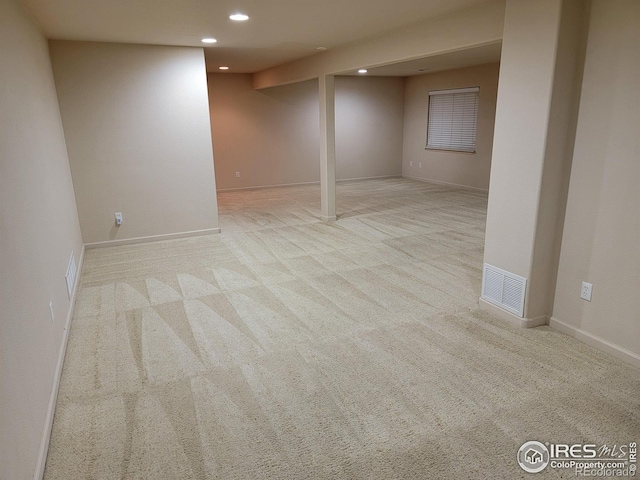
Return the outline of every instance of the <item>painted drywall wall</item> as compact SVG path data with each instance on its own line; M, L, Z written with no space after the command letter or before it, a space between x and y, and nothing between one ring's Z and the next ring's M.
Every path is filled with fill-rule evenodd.
M86 244L214 229L218 227L216 195L204 55L201 48L170 47L79 42L53 41L50 46L53 67L75 190L83 239ZM114 219L114 212L123 212L124 224L116 229Z
M488 190L491 164L499 68L499 64L495 63L408 77L406 81L404 115L404 140L402 170L404 176ZM476 140L476 154L432 150L426 150L429 91L469 87L480 86Z
M323 74L339 74L352 73L360 68L379 66L468 48L498 42L502 37L505 6L504 0L490 0L484 3L455 11L408 26L383 33L325 51L321 53L253 74L253 83L255 88L266 88L316 78Z
M404 112L404 79L391 77L368 77L340 76L336 78L335 118L336 140L336 179L340 180L398 175L402 173L402 159Z
M557 268L557 248L566 194L566 173L571 162L577 105L576 91L579 87L584 34L585 2L578 0L543 0L532 2L521 0L507 0L498 92L485 241L485 262L527 279L524 312L524 324L530 326L546 324L551 314L554 282Z
M506 8L494 137L485 247L485 262L526 278L530 275L531 262L536 224L551 99L560 13L561 0L544 0L533 2L518 0L509 0Z
M260 91L252 89L250 74L208 74L211 125L216 168L216 182L219 189L312 182L319 181L319 126L317 81L312 81Z
M556 247L566 185L562 178L571 159L576 101L575 91L581 65L579 61L583 35L584 2L577 0L542 0L534 2L523 0L507 0L497 104L485 241L485 263L498 267L527 279L523 324L533 326L547 323L551 310L552 286L555 275Z
M589 341L595 338L609 343L615 349L624 349L635 354L636 362L640 366L640 298L638 291L640 280L640 250L637 243L640 238L640 160L640 58L638 54L640 47L640 4L633 0L608 1L596 0L592 5L580 106L553 314L551 325L556 326L558 321L570 327L573 333ZM593 283L593 294L591 302L580 300L581 281Z
M66 290L65 275L72 250L78 262L82 251L82 243L66 149L46 39L13 0L0 0L0 126L0 479L25 479L34 478L42 439L47 432L47 412L58 361L64 341L64 331L71 305ZM53 302L55 323L50 319L49 302Z
M553 310L553 302L564 216L568 191L568 183L573 153L584 62L587 33L588 4L582 0L562 0L561 17L559 28L549 119L535 233L530 280L528 285L527 312L528 318L544 318L547 322Z
M315 80L261 90L253 90L250 75L240 74L209 74L209 85L212 133L216 164L217 185L220 190L235 188L314 182L320 181L318 84ZM338 180L401 174L404 80L399 78L336 77L336 175Z

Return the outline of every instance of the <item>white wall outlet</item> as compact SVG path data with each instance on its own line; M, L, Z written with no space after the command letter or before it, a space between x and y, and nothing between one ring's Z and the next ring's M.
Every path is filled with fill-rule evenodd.
M118 226L122 225L123 221L123 217L121 212L116 212L115 215L115 222L117 226Z
M419 168L422 168L422 162L419 162Z
M587 301L591 301L592 295L592 289L593 285L589 283L585 282L582 282L581 295L580 295L582 299Z
M51 322L54 323L55 321L54 311L53 307L53 303L51 300L49 303L49 307Z
M411 167L413 166L413 162L411 160L409 163L410 168Z
M235 176L237 177L235 178L240 178L240 172L238 172L240 171L236 172Z

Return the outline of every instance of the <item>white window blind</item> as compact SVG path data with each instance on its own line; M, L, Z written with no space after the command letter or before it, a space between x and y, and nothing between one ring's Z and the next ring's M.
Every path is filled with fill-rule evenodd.
M429 91L429 106L427 140L427 148L458 151L475 152L476 134L478 107L478 97L479 87L433 91Z

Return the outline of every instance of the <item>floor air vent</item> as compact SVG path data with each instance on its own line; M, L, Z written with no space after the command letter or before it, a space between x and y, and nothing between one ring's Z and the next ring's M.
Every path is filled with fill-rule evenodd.
M483 273L483 279L482 298L487 301L517 315L522 318L524 315L524 302L526 286L526 279L488 264L484 264Z

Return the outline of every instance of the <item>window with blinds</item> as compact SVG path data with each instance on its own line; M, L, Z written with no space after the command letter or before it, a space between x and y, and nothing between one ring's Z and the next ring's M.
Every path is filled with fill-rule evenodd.
M427 140L427 148L432 149L471 152L475 152L479 86L471 88L429 91L429 102Z

